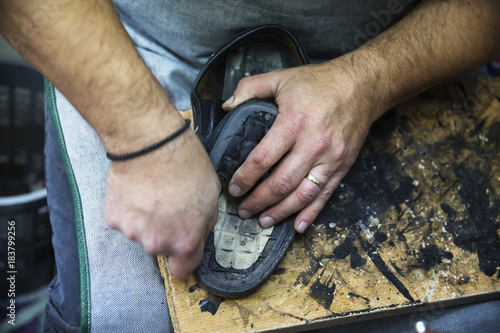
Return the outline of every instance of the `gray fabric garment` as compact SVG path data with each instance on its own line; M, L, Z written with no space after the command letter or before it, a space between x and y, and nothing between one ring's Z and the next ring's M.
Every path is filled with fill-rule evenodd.
M147 64L168 92L177 108L181 110L190 109L189 94L193 80L206 59L223 44L244 30L264 24L279 24L290 30L297 38L306 50L312 62L318 62L334 58L354 49L386 28L398 21L414 8L418 1L404 0L373 0L360 2L340 0L288 1L259 0L251 1L219 0L193 1L171 1L149 0L136 1L124 0L115 0L114 4L126 28Z
M106 159L104 150L95 132L57 89L54 94L57 120L53 122L56 130L63 138L63 158L68 157L71 170L68 174L78 188L76 200L83 215L84 224L82 229L77 225L77 233L82 233L85 238L87 263L89 272L88 276L82 280L90 294L90 314L88 322L92 332L143 332L145 327L150 332L170 332L171 327L165 292L156 259L145 252L139 244L128 239L121 233L108 227L104 218L104 197L105 181L110 162ZM81 311L88 311L84 306ZM82 261L79 268L82 270ZM82 295L83 299L88 295Z

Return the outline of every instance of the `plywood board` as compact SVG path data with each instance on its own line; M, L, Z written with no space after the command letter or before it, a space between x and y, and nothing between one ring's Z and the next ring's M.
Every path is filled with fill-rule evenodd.
M456 304L500 297L500 81L482 80L439 86L397 107L375 123L357 161L327 204L320 216L304 235L297 235L289 250L277 269L258 291L245 298L234 300L220 298L209 294L199 287L193 278L182 280L169 276L165 258L159 258L170 309L176 332L259 332L284 329L288 332L304 330L378 316L387 316L400 312L414 311L423 305L440 310L444 304Z

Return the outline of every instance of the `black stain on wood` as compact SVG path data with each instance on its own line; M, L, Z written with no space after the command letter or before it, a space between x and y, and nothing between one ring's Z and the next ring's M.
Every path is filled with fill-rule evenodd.
M489 192L494 192L489 185L489 179L478 170L469 170L463 165L459 165L453 170L460 182L459 196L466 206L467 216L462 220L457 220L457 212L450 205L443 203L441 207L448 217L446 225L446 230L452 234L454 243L463 250L477 253L480 270L488 276L493 276L500 266L500 243L497 231L499 226L497 220L499 216L500 208L500 200L494 196L489 196ZM500 271L496 276L500 279Z
M323 267L319 264L322 258L316 258L313 254L312 246L313 238L303 237L303 244L305 252L309 254L310 252L309 259L309 268L306 270L301 271L301 272L294 283L294 287L300 284L304 285L308 285L318 270ZM297 236L300 237L302 236Z
M387 235L385 233L377 231L377 232L374 233L374 238L377 243L381 243L386 241L387 239Z
M370 218L375 218L379 215L386 213L391 206L400 211L399 205L403 203L411 204L413 200L412 196L414 189L413 180L398 167L393 153L380 153L364 156L358 158L333 195L317 219L318 223L327 224L334 221L339 228L351 230L354 225L361 224L364 229L370 225Z
M199 306L202 312L210 312L213 316L216 313L220 305L220 303L218 304L212 302L208 300L201 300L199 304Z
M417 303L399 278L405 276L404 271L392 261L386 263L379 253L379 246L406 246L406 255L413 256L417 267L428 270L442 263L444 259L453 260L453 254L432 245L419 247L421 243L413 238L419 228L423 237L421 241L432 238L431 231L438 227L432 223L435 212L431 210L425 218L418 215L424 211L414 211L414 205L423 194L426 199L427 192L419 193L415 191L419 185L402 169L405 162L410 174L421 174L420 169L426 173L439 167L430 191L443 191L439 184L460 184L459 196L466 208L467 216L463 218L463 211L458 214L450 205L442 204L442 208L448 216L446 230L452 234L455 244L463 250L477 253L480 269L490 277L497 272L500 279L500 247L498 237L500 198L496 197L487 175L493 174L492 167L500 151L500 121L487 125L486 121L471 116L466 122L473 122L466 133L457 131L444 121L439 126L448 128L451 135L433 143L424 142L425 138L410 135L416 127L408 117L388 113L381 120L375 123L360 155L315 222L327 226L333 221L336 228L325 228L327 241L347 234L346 238L333 249L333 256L338 260L350 259L351 267L355 269L366 265L363 250L377 268L396 288L398 292L413 303ZM463 165L454 166L456 159L471 153L476 157L482 156L493 157L493 161L482 163L478 169L470 170ZM321 268L318 258L310 258L310 271L301 274L295 284L302 283L309 285L313 277ZM403 135L396 152L385 143L390 141L394 135ZM318 280L311 285L310 292L315 295L322 289ZM391 217L391 224L385 223L379 231L374 220L387 222L386 217ZM370 240L366 237L368 229L373 236ZM409 209L413 213L410 219L407 213ZM398 215L392 220L395 211ZM425 191L427 185L421 185ZM459 179L456 183L453 176Z
M352 245L354 233L352 229L347 238L343 243L339 245L334 249L333 254L339 259L346 259L351 253L354 246Z
M200 289L199 285L197 284L193 284L195 285L190 286L188 290L191 293L195 291Z
M309 267L308 269L301 272L297 278L294 284L294 286L296 286L300 284L307 285L309 284L312 278L321 266L319 264L315 258L309 258Z
M362 244L366 251L369 257L378 269L396 288L403 296L413 303L415 302L414 298L411 295L408 290L405 286L394 274L380 256L378 252L378 248L373 245L369 245L363 241Z
M278 267L280 268L275 269L273 273L275 275L282 275L286 273L286 269L282 267Z
M355 268L360 267L366 264L366 259L365 259L360 255L358 253L358 249L355 247L354 246L350 255L350 264L351 268Z
M449 260L453 259L453 253L445 251L439 248L435 245L430 245L428 246L421 246L417 257L419 264L423 269L427 271L437 265L441 264L443 259L447 259Z
M358 253L358 248L352 244L356 236L355 231L351 230L345 242L336 247L333 252L334 256L340 259L345 259L350 255L350 264L351 268L355 268L360 267L366 264L366 260Z
M356 294L352 292L351 291L348 295L351 297L359 298L364 300L365 304L368 305L370 304L370 299L367 298L360 295Z
M500 149L500 122L494 122L494 123L490 125L488 135L487 134L488 141L494 144L497 150Z
M207 298L203 300L200 300L199 304L199 308L200 308L202 312L210 312L214 316L217 312L221 303L225 300L224 299L213 295L209 294Z
M358 158L349 172L343 180L343 186L339 187L318 218L318 221L327 224L334 219L338 228L346 228L349 232L344 242L340 244L334 249L333 253L336 258L343 260L350 256L351 268L357 268L366 264L366 259L359 255L358 247L354 244L357 239L362 248L377 268L396 288L399 292L412 302L416 302L405 286L394 274L383 260L378 253L378 247L362 237L362 231L368 229L373 220L384 215L392 206L397 212L401 212L401 204L411 205L413 201L413 192L415 188L412 178L405 174L397 165L394 154L390 153L379 153ZM378 232L374 241L383 242L387 241L387 235Z
M400 276L403 277L405 276L402 270L391 260L389 261L391 265Z
M309 289L309 296L314 299L322 306L326 309L329 310L333 302L336 285L333 281L333 276L326 280L326 282L322 283L319 278L313 283Z

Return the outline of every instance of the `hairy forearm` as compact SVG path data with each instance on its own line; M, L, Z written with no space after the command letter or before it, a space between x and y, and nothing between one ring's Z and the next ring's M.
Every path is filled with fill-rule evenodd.
M364 45L356 52L355 58L364 63L363 68L368 71L378 100L377 105L381 107L374 114L375 118L389 108L413 96L439 82L453 76L476 68L500 53L500 2L496 0L443 1L433 0L424 0L415 10L397 24Z
M31 0L18 0L14 1L0 1L0 32L22 56L53 83L75 107L97 132L107 150L116 153L122 153L135 150L154 142L182 125L182 120L163 89L142 60L121 23L111 1L85 0L48 0L43 2Z

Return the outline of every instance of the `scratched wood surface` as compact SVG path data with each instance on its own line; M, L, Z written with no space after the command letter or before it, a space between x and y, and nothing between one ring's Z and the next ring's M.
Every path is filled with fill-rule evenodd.
M184 281L169 276L165 260L159 257L160 268L164 277L169 306L176 332L235 332L281 330L298 331L402 312L414 311L423 305L438 308L446 304L455 304L500 297L500 79L492 81L481 79L462 83L439 86L401 105L389 112L374 125L358 159L313 226L303 235L298 235L277 269L258 291L248 297L236 300L224 299L209 294L199 287L192 277Z

